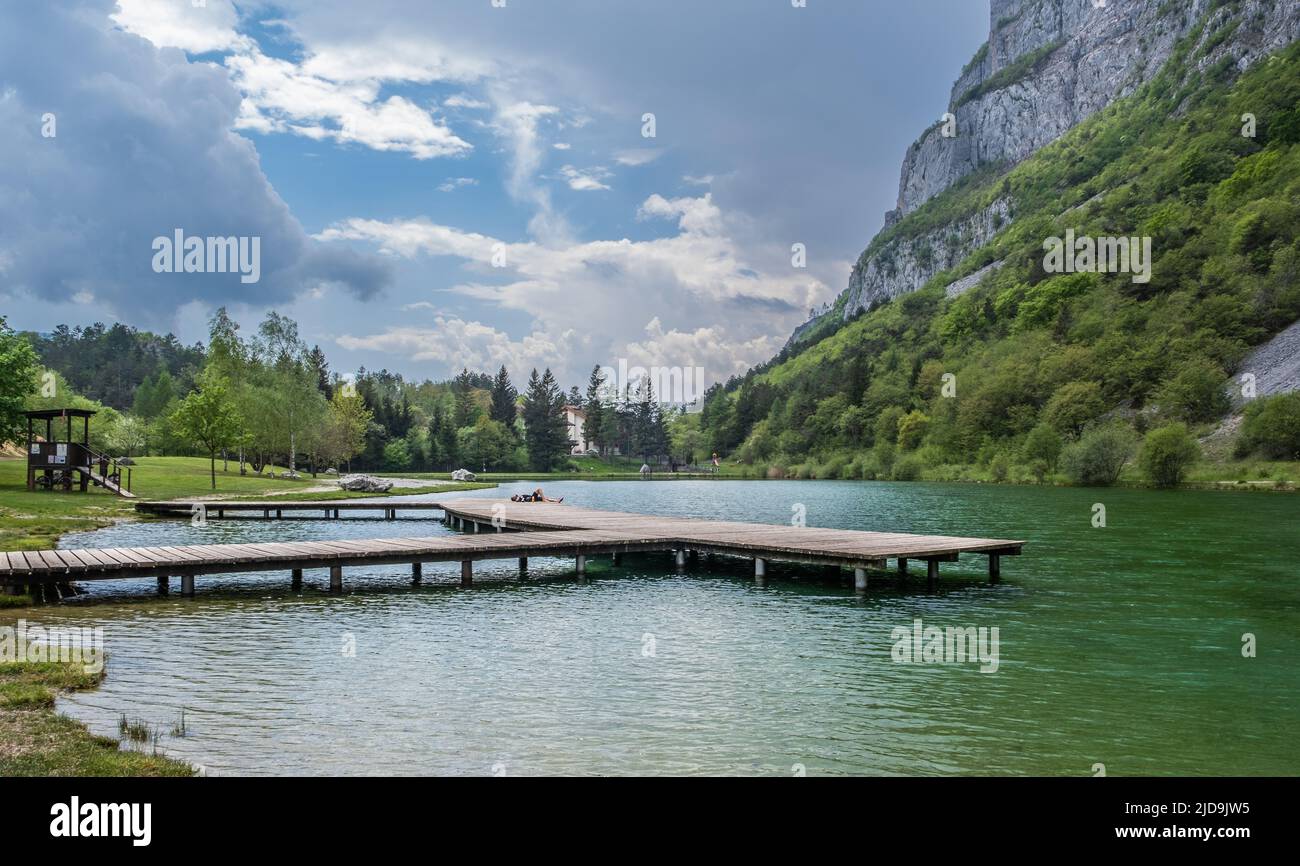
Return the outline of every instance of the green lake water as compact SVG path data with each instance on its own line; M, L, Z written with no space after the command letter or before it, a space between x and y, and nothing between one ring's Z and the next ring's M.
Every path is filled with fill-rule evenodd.
M153 599L153 580L94 584L79 603L37 610L31 622L104 627L110 674L99 690L61 698L58 706L99 733L114 734L121 714L162 728L161 748L214 774L909 774L1090 775L1103 763L1108 775L1300 774L1300 520L1300 499L1294 495L850 482L548 482L547 493L587 507L786 524L798 508L812 526L1026 539L1024 556L1004 559L1003 583L989 587L982 555L943 565L940 593L927 595L922 574L905 587L882 575L864 598L818 569L776 565L766 586L755 586L748 562L719 557L676 575L668 554L595 561L586 583L575 581L570 560L533 559L530 579L520 582L514 561L478 564L474 589L460 590L457 565L425 565L425 587L412 589L403 566L347 570L347 594L329 596L324 572L307 572L304 592L290 592L287 573L200 578L198 599ZM287 521L139 522L64 538L65 547L435 535L452 531L435 521ZM893 659L894 631L920 618L926 626L999 628L998 670L983 674L977 664L904 664ZM496 496L535 486L522 482L469 496ZM188 736L166 735L184 709ZM1096 503L1106 506L1106 527L1092 526ZM1242 657L1246 633L1254 635L1257 657Z

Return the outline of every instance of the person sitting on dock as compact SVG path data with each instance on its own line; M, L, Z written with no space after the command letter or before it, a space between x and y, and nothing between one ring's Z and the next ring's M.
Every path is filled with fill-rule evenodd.
M556 499L550 499L545 496L542 488L538 487L532 495L532 502L559 503L563 503L563 497Z

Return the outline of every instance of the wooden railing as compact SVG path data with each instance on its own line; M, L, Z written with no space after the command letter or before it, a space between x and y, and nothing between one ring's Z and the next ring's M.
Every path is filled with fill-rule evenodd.
M86 450L90 458L90 473L92 478L106 479L110 481L120 490L131 491L131 467L122 465L115 459L87 447ZM122 482L123 469L125 469L125 486Z

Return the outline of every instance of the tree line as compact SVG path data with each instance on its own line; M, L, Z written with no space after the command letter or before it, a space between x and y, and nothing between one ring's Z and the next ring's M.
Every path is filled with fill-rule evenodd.
M474 471L569 471L576 451L591 450L592 456L684 463L704 459L697 425L691 417L659 405L649 383L634 383L628 400L614 399L598 368L593 369L585 395L575 386L564 392L551 369L533 370L520 392L503 365L494 375L465 369L449 381L407 382L399 372L360 370L348 380L331 370L323 349L303 341L295 321L272 310L248 337L223 307L211 317L208 346L182 347L172 336L160 337L121 326L59 327L51 336L16 334L3 327L12 365L10 403L0 405L6 416L5 439L19 439L23 409L77 407L97 410L91 445L116 456L200 454L208 458L214 486L219 461L224 471L259 474L280 466L288 476L325 471L441 472L465 467ZM98 359L104 346L125 353L132 360L111 377L91 375L77 359L79 346ZM569 415L585 418L582 442L578 442ZM114 402L88 396L74 382Z

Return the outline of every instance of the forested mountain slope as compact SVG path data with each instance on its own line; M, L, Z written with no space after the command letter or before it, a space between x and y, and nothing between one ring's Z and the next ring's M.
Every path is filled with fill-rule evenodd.
M1249 351L1300 319L1300 50L1294 45L1246 64L1258 28L1278 26L1277 8L1299 16L1297 4L1196 3L1206 13L1173 46L1159 73L1012 167L985 164L922 203L880 234L863 256L869 260L891 245L943 237L957 251L918 290L852 310L852 286L833 314L768 364L710 394L701 424L717 447L747 462L783 469L812 460L835 474L872 477L913 475L925 467L952 464L1040 465L1086 429L1117 418L1133 433L1170 421L1209 425L1230 408L1225 389ZM1136 283L1130 273L1048 273L1043 242L1069 231L1081 236L1151 238L1151 280Z

